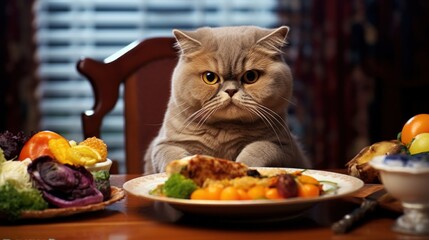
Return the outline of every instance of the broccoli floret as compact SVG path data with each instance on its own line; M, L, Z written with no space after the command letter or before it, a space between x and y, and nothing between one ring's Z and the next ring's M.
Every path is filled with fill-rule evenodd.
M17 190L12 183L6 181L6 184L0 186L0 213L5 215L11 220L13 220L20 216L20 215L23 210L42 210L47 208L48 204L43 198L41 194L38 190L30 188L31 189Z
M173 174L168 178L163 187L163 193L168 197L185 199L189 199L191 193L197 189L197 186L193 180L187 178L180 174L176 173L177 174Z

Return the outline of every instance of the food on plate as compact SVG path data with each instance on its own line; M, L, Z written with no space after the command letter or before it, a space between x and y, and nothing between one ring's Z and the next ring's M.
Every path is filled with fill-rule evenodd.
M88 138L81 142L70 141L59 134L51 131L41 131L29 137L21 133L15 135L8 132L0 133L0 216L6 216L11 219L17 218L22 211L35 210L42 210L48 208L58 208L77 207L100 203L104 200L109 200L111 196L110 177L109 170L111 161L107 159L107 145L99 138ZM8 155L3 154L3 147L8 150Z
M196 200L234 200L283 199L297 197L316 197L326 192L323 188L324 183L308 175L305 175L305 170L292 172L287 172L283 170L279 170L270 172L269 170L260 172L258 170L249 168L243 164L231 161L203 155L195 155L171 162L166 168L169 177L164 183L159 185L149 193L155 195L176 198ZM328 182L327 184L332 186L331 191L335 188L337 184Z
M378 170L374 169L368 162L372 160L374 157L378 156L394 154L400 153L403 149L403 146L401 142L397 140L393 140L389 141L384 141L378 142L364 148L351 160L346 164L347 169L349 174L362 180L367 183L379 182L379 174Z
M193 191L195 191L198 187L194 181L178 173L173 173L168 179L163 186L163 192L166 196L176 198L180 198L184 199L189 198Z
M229 179L237 177L246 176L248 167L243 164L235 162L229 160L221 159L205 155L193 155L179 160L175 160L171 162L166 166L166 170L167 174L179 173L186 177L192 179L200 187L207 178L214 179Z
M231 179L216 180L208 179L205 180L203 187L197 189L191 194L190 199L201 200L236 200L281 199L285 199L297 197L316 197L323 194L323 183L310 176L303 174L303 171L290 172L292 173L282 172L278 172L278 174L270 175L263 175L256 177L248 176L238 177Z

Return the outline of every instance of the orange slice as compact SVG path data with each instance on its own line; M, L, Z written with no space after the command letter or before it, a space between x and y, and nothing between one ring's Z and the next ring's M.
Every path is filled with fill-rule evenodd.
M92 138L88 138L78 144L78 146L87 146L97 151L101 157L101 160L104 161L107 157L108 152L107 150L107 146L104 142L104 141L96 137L90 137Z
M91 166L98 162L102 160L101 155L94 149L88 146L82 145L78 145L70 148L68 155L75 165L86 166Z
M49 148L54 156L56 160L64 164L69 164L73 165L72 159L69 158L69 152L71 148L70 144L69 143L66 139L62 138L57 138L59 139L53 139L49 140L48 144Z

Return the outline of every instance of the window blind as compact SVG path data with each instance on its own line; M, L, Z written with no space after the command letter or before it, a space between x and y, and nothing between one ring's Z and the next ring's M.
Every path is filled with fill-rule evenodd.
M257 25L263 27L271 27L277 24L277 17L275 11L277 4L277 0L260 0L256 1L240 0L67 0L38 0L35 7L37 34L38 55L40 63L38 72L42 80L40 87L42 117L41 122L41 128L58 132L67 138L79 141L83 139L80 115L83 111L91 108L93 104L93 97L90 84L77 73L75 65L80 57L85 56L101 60L107 57L135 40L158 36L171 36L172 28L191 29L203 26L247 25ZM124 156L124 138L123 134L122 99L103 122L102 131L102 137L109 147L109 157L118 160L120 173L125 173Z

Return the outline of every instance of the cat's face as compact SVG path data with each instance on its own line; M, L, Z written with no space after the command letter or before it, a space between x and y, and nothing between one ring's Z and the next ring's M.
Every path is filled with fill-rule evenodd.
M192 32L174 31L181 53L180 59L173 75L173 99L182 111L186 111L192 115L193 121L215 122L227 120L232 121L249 122L276 114L280 115L284 114L291 97L292 89L292 79L289 67L282 60L280 51L288 30L287 26L273 30L251 27L225 27L223 28L202 28Z

